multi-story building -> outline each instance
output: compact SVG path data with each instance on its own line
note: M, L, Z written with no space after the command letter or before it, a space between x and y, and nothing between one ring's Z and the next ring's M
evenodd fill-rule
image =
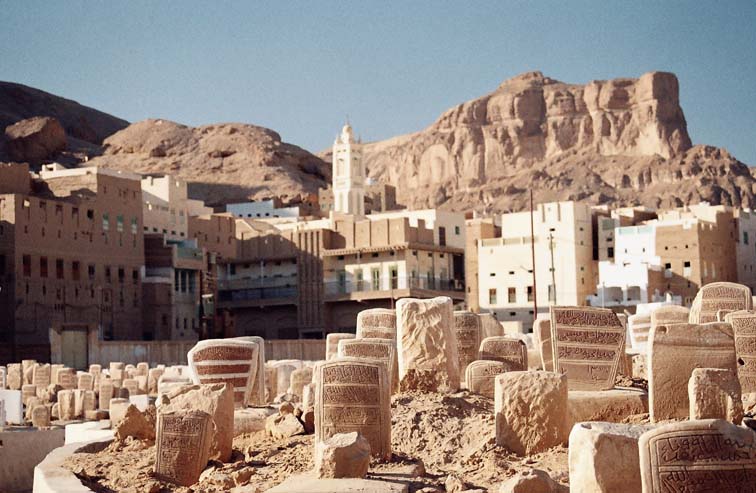
M636 225L657 218L657 212L644 207L628 207L615 209L610 211L606 206L593 208L596 221L594 231L594 238L597 248L597 259L600 261L612 261L615 257L615 240L614 236L616 228Z
M467 221L466 226L465 267L466 301L467 309L477 313L480 312L479 286L480 272L480 267L478 255L478 248L482 240L496 238L501 236L501 229L495 222L495 218L475 218Z
M239 203L227 204L226 211L237 218L261 219L278 218L300 218L300 206L282 207L280 201L275 198L270 200L254 201Z
M148 175L141 178L144 225L144 234L160 234L169 240L181 241L188 239L188 217L209 214L214 211L210 208L205 206L203 201L188 198L188 192L187 183L169 175Z
M738 282L750 287L752 291L756 291L756 270L754 266L756 263L756 213L750 210L736 209L733 211L735 218L737 231L736 252L736 258L737 278Z
M589 295L594 292L596 281L592 226L592 210L588 205L572 202L538 204L532 215L534 243L531 239L531 212L508 213L501 216L501 237L479 240L478 245L478 297L481 311L493 313L500 322L521 322L524 330L531 330L536 313L547 313L549 305L585 305ZM535 265L533 265L533 252L535 248Z
M12 165L0 167L0 181L3 193L0 198L0 318L3 322L3 359L30 357L48 361L50 329L60 335L67 364L78 367L85 365L88 334L98 332L103 338L122 339L138 339L142 337L142 280L144 264L144 244L140 181L138 175L95 167L66 170L42 171L39 179L32 178L26 166Z

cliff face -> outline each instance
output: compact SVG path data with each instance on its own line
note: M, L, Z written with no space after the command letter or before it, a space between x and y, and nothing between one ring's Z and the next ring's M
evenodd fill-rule
M732 205L754 206L751 174L747 167L722 150L705 147L692 148L679 98L678 81L674 74L658 72L644 74L640 78L590 82L585 86L561 83L533 71L504 82L493 93L459 105L445 112L436 122L421 132L365 145L363 156L372 177L397 186L400 201L415 207L441 207L459 210L474 209L484 212L522 209L532 188L538 200L589 200L597 203L661 205L671 205L697 199Z

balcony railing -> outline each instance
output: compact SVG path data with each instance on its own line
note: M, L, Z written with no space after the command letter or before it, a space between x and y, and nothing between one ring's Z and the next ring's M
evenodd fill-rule
M252 288L274 288L296 286L297 284L297 276L270 277L262 279L256 278L218 279L218 290L232 290Z
M439 279L433 278L391 277L382 277L377 279L361 280L329 281L325 283L325 295L343 295L352 293L384 291L407 289L416 289L442 291L464 291L464 283L460 280Z
M219 301L223 302L242 301L267 300L274 299L288 299L297 297L298 291L297 286L280 286L278 287L264 287L240 289L232 291L223 291L219 293Z

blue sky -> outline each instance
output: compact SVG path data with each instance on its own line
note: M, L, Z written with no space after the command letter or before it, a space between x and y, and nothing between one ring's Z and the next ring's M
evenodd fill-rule
M447 2L243 2L143 1L109 2L0 0L0 80L19 82L61 95L132 121L157 116L192 125L232 121L253 123L277 130L285 140L317 152L329 146L347 114L359 135L370 141L423 129L448 107L492 91L502 81L524 71L537 70L565 82L584 83L595 78L634 77L652 70L673 71L680 79L681 99L692 141L724 147L747 164L756 165L756 2L599 1Z

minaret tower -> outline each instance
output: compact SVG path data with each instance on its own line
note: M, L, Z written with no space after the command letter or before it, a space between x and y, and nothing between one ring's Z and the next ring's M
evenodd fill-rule
M338 213L354 214L360 216L364 215L365 175L365 170L362 158L361 142L355 141L351 126L347 123L342 129L341 133L336 139L333 146L332 167L333 179L334 211Z

